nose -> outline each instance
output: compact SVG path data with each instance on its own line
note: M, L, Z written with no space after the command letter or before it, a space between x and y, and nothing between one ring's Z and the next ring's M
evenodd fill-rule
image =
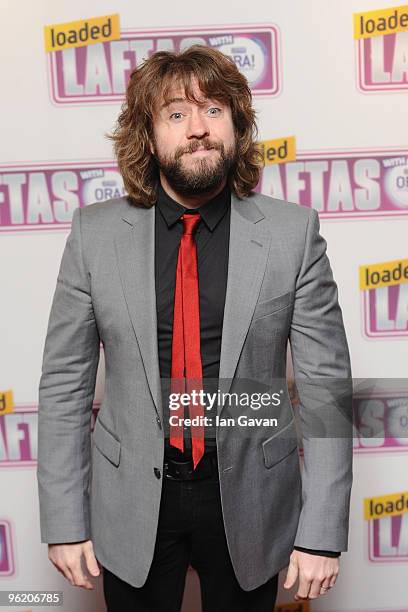
M188 120L187 127L187 132L186 134L187 138L201 138L205 137L209 135L209 131L206 118L205 118L200 110L194 109L190 115Z

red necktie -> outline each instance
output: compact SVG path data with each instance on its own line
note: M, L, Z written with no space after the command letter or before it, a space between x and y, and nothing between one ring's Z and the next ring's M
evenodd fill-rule
M182 216L183 226L184 231L180 243L178 254L174 303L172 346L171 381L171 393L188 393L190 398L189 409L190 418L200 417L198 425L191 426L193 464L195 469L204 453L204 427L202 418L204 414L204 408L196 395L194 404L191 394L193 390L199 391L202 387L202 366L200 348L200 331L199 294L196 245L193 234L200 219L200 214L186 214ZM184 405L179 402L176 409L170 410L170 416L176 416L177 425L170 425L170 444L184 451L184 441L182 420L184 415Z

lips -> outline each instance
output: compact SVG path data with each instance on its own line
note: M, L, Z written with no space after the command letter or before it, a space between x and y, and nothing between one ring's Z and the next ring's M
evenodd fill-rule
M196 150L191 152L190 154L192 154L198 152L204 151L208 151L214 149L211 147L212 148L207 148L201 147L197 149Z
M210 150L211 150L215 147L209 147L201 146L196 149L192 151L186 153L193 153L197 151Z

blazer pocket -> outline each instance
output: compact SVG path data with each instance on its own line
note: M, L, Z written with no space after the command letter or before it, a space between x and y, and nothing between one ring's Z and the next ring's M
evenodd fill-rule
M99 418L97 418L94 426L93 435L94 444L98 449L111 463L117 467L120 463L121 445L120 441L103 425Z
M297 441L296 428L293 426L294 420L293 418L285 427L277 432L272 436L262 442L262 448L265 466L270 468L282 460L294 451L298 446Z
M258 302L255 308L253 319L256 319L273 313L293 305L295 291L293 290L285 293L260 302Z

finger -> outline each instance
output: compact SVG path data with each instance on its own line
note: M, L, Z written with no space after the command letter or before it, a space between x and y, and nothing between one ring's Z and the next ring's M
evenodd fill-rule
M82 570L80 560L75 562L76 563L70 566L74 581L75 586L79 586L84 587L88 589L93 589L93 586L89 579L86 577Z
M100 568L98 565L98 563L93 551L93 547L86 547L84 550L84 554L86 566L90 574L94 576L98 576L100 573Z
M68 565L65 560L65 557L57 552L53 548L49 548L48 559L53 563L54 567L58 570L71 585L74 586L74 581L72 573Z
M295 584L298 574L298 565L295 560L291 557L286 577L284 584L283 583L284 588L289 589Z
M312 581L311 579L307 578L306 578L304 574L300 574L298 590L295 596L295 599L303 598L304 599L308 597Z
M331 575L327 577L322 581L320 589L320 595L324 595L325 594L334 586L336 579L336 575Z
M75 586L74 582L74 578L71 571L67 565L63 564L58 566L56 564L56 567L68 581L73 586Z
M323 580L320 586L320 594L324 594L331 588L330 585L330 579L331 577L329 576Z
M329 583L330 588L333 588L336 582L338 575L336 572L335 575L334 573L330 580L330 585Z
M322 581L319 579L314 579L311 584L311 585L308 597L311 599L316 599L321 593L321 585ZM324 590L323 593L325 592Z

